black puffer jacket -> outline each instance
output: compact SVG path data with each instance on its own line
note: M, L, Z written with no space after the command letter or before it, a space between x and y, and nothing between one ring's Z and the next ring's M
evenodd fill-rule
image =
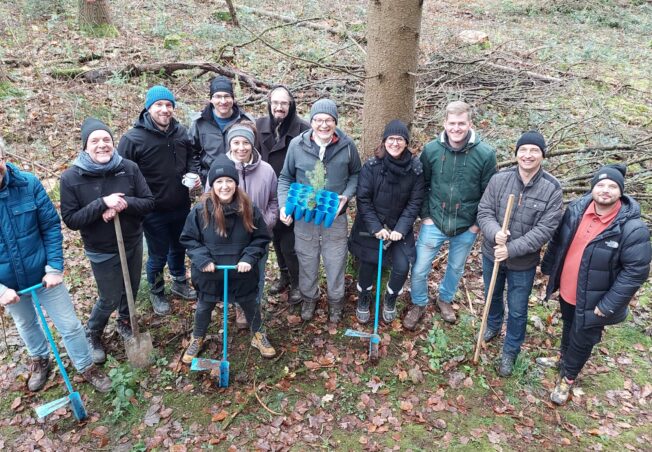
M191 125L189 131L189 135L192 145L194 155L195 167L195 171L200 175L203 185L205 184L208 172L212 163L219 154L225 154L227 149L226 136L229 127L244 120L255 121L252 117L240 110L238 106L234 104L233 109L234 112L232 118L223 131L218 126L213 116L213 108L211 103L208 103L203 111L193 116Z
M622 205L618 214L609 227L588 244L583 253L578 276L576 311L574 324L578 329L618 323L626 319L629 301L649 276L651 255L650 231L640 217L640 207L634 199L626 195L621 198ZM568 249L574 237L583 215L592 200L591 193L570 203L565 213L559 228L549 245L541 267L543 273L550 275L547 291L547 299L559 288L561 273ZM598 317L593 312L596 305L607 317Z
M118 253L114 222L103 222L102 215L107 208L102 198L113 193L124 193L128 207L119 215L126 248L131 247L140 241L142 234L142 218L154 208L154 199L146 182L136 164L124 158L116 169L103 175L90 173L76 166L70 168L62 173L60 190L61 200L61 212L64 223L72 230L80 230L85 249L95 252L106 253Z
M415 247L413 225L420 211L425 194L425 187L421 161L405 150L399 161L388 155L382 159L372 158L365 162L359 176L356 195L357 203L357 213L349 240L349 248L352 254L366 262L377 263L378 255L378 240L372 236L386 226L390 232L394 230L403 234L403 240L390 245L402 247L409 260L413 262L415 257ZM390 253L386 253L388 257L386 264L390 265L389 259ZM373 234L370 238L367 234Z
M143 110L132 128L121 137L118 147L118 153L123 157L136 163L143 175L155 199L155 212L166 212L190 208L189 189L182 185L182 177L186 172L193 171L192 152L186 128L173 118L167 131L163 132L154 125L147 111Z
M186 249L192 264L192 283L201 292L213 295L221 295L219 290L222 279L222 272L207 273L199 271L211 262L217 265L235 265L239 262L248 262L253 268L247 273L230 272L230 279L245 280L256 291L258 286L258 275L257 264L264 254L271 237L259 210L254 205L254 230L250 233L245 229L242 218L237 212L235 206L231 204L224 207L227 234L224 238L217 233L213 215L213 202L209 199L195 205L189 213L180 238L180 242ZM203 215L204 202L208 203L209 213L209 224L205 223Z

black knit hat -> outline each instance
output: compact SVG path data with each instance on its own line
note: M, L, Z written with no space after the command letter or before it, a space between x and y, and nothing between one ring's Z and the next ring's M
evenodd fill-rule
M220 154L212 163L208 173L208 182L211 187L217 178L224 177L228 177L234 180L237 186L239 183L239 175L234 162L229 159L225 154Z
M516 143L515 154L521 146L527 144L534 145L540 148L544 158L546 151L546 145L545 140L542 134L537 131L532 130L527 132L523 133Z
M218 76L211 81L210 86L210 95L211 99L216 92L225 92L229 94L233 97L234 93L233 87L232 83L230 79L224 76Z
M610 164L604 166L597 171L591 180L591 188L592 190L599 181L607 179L613 181L617 183L619 187L621 192L621 197L624 193L624 188L625 178L627 167L623 164Z
M84 121L81 127L81 133L82 149L85 150L87 146L87 142L89 137L94 131L99 130L103 130L109 133L113 141L113 135L111 129L104 123L96 118L88 117Z
M406 125L402 121L395 119L388 123L385 127L383 134L383 142L390 136L399 136L403 137L408 145L410 140L409 131Z

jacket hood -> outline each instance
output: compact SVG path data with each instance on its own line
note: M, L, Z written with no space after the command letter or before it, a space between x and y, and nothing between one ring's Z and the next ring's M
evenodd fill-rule
M623 223L630 220L640 218L641 214L641 209L639 204L635 199L625 193L620 199L621 203L621 207L613 222L617 224ZM588 193L578 200L577 203L572 205L572 208L578 209L580 211L580 215L584 213L593 199L591 193Z
M153 122L147 109L143 109L134 124L134 128L139 128L144 129L150 132L155 133L165 136L173 134L177 129L179 124L176 118L172 117L169 128L165 131L160 130L159 128L155 126Z
M447 138L446 132L442 131L438 139L442 146L449 150L453 152L464 152L471 149L479 144L482 140L481 136L476 133L474 129L470 129L469 132L470 135L467 144L461 149L457 150L452 148L449 144Z
M0 189L9 186L22 186L27 184L29 182L27 180L18 167L11 163L7 162L6 165L6 171L1 183L0 184Z
M254 146L252 149L252 159L251 163L247 164L246 165L236 160L230 151L227 152L226 156L235 163L236 168L240 174L243 170L246 172L250 172L256 169L259 165L261 161L261 156L257 149Z
M270 93L279 88L284 89L290 98L290 103L287 116L283 120L279 131L279 135L284 135L296 114L296 102L294 96L286 86L281 84L276 84L270 89ZM268 105L268 114L270 118L271 124L275 124L275 119L271 107L271 101L268 96L267 107Z

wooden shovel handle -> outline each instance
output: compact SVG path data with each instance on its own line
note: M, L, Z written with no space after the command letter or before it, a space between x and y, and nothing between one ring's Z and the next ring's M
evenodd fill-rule
M481 346L490 308L491 302L493 295L500 265L500 262L494 262L493 271L489 287L485 301L480 329L477 340L473 358L473 364L477 364L478 362ZM501 230L505 234L508 229L513 207L515 195L510 193Z
M137 338L139 337L138 319L136 313L136 309L132 289L128 267L124 243L119 214L117 212L114 219L115 230L119 253L125 289L128 305L133 336Z

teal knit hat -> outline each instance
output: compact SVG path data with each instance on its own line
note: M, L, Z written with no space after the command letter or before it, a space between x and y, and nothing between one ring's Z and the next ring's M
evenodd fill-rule
M167 100L171 102L174 108L176 106L174 94L170 90L165 87L160 85L157 85L150 88L146 94L145 105L145 109L147 110L156 102L160 100Z

